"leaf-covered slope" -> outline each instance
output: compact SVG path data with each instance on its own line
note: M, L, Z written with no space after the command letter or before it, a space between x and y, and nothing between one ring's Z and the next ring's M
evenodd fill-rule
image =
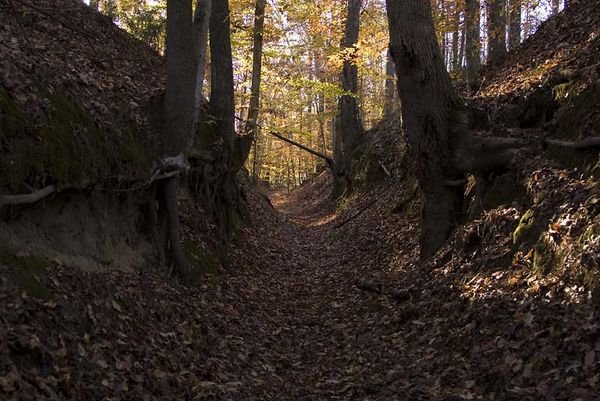
M557 78L563 74L563 79L576 78L589 82L598 79L600 72L600 64L598 57L600 50L600 0L595 0L573 2L570 8L552 17L541 25L536 33L525 41L522 45L492 66L485 68L482 77L482 86L476 97L493 98L501 96L526 96L538 87L546 84L548 80Z
M0 184L17 191L22 181L34 186L49 180L68 185L88 183L123 176L139 176L143 172L157 135L150 129L147 105L152 97L159 94L164 85L164 65L160 55L116 26L108 19L77 0L0 0L0 90L0 162L4 170L11 170L0 175ZM38 159L36 164L28 159Z

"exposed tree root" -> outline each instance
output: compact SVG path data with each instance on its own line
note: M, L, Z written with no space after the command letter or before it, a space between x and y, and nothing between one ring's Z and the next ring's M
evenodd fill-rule
M50 185L42 189L29 194L7 195L0 195L0 208L7 205L14 205L31 204L37 202L42 199L50 195L56 191L56 186Z

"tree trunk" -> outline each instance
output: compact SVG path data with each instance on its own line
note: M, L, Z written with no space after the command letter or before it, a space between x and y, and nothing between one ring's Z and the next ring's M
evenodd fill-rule
M262 63L263 34L264 28L265 10L266 0L256 0L254 27L253 38L253 64L252 73L251 94L247 120L245 128L246 132L254 136L256 131L259 112L260 96L261 71Z
M481 65L480 50L480 0L466 0L465 21L466 28L465 31L466 62L467 80L469 92L472 92L479 73Z
M167 82L165 96L165 125L163 129L162 144L163 156L175 156L185 151L186 146L193 130L193 108L195 103L194 82L195 73L193 53L192 0L168 0L167 5Z
M210 115L215 118L216 128L225 145L224 155L230 156L233 151L235 134L234 123L234 88L230 34L230 22L228 0L213 0L212 11L210 22L211 79Z
M393 60L388 50L387 54L386 65L385 92L385 96L384 113L385 118L390 118L396 110L398 110L395 97L396 91L395 72L395 68Z
M421 0L387 0L387 6L390 34L390 50L396 66L398 89L402 106L402 114L411 155L415 161L417 175L423 195L422 225L420 241L422 258L432 256L448 237L452 230L460 219L463 207L463 185L450 186L445 183L463 179L464 175L456 165L454 157L456 150L464 140L466 129L463 107L451 84L436 38L430 2Z
M235 222L243 213L243 207L236 181L235 175L247 156L251 147L251 142L240 139L245 137L237 137L235 131L235 115L234 88L230 31L230 17L228 0L213 0L210 22L211 84L209 112L211 121L207 122L205 129L213 134L210 145L213 150L212 161L203 164L206 173L197 179L197 185L204 187L206 208L214 215L224 251L229 248L235 229Z
M99 8L99 0L90 0L89 5L91 7L96 10L100 9Z
M346 180L347 189L351 190L352 162L352 154L359 144L363 128L361 122L357 103L358 87L358 71L356 63L358 49L356 46L358 39L360 24L360 11L363 0L347 0L347 14L344 38L342 46L345 52L345 59L343 64L342 79L342 90L351 93L341 96L339 103L339 129L335 131L340 137L342 148L343 160L334 160L339 166Z
M193 53L192 0L168 0L167 5L167 83L164 101L164 125L162 129L162 153L163 157L181 156L185 151L194 129L193 116L195 99L194 90L195 74ZM161 214L166 216L166 231L168 235L168 240L165 246L170 248L178 274L188 281L191 277L191 269L181 244L179 219L177 211L177 177L171 177L161 182L162 194L159 200L159 206Z
M558 14L559 10L559 0L552 0L551 9L552 15L554 15Z
M513 50L517 48L521 41L521 0L510 0L509 7L509 50Z
M204 89L203 85L206 73L207 53L208 35L211 11L212 7L212 0L197 0L195 10L193 27L194 31L195 69L196 73L195 98L195 107L194 114L196 119L200 112L200 107L203 101Z
M488 0L488 5L487 9L488 17L488 62L492 62L504 56L506 52L506 25L505 4L505 0Z
M462 70L464 66L464 58L465 48L466 32L464 24L463 25L461 32L460 45L458 59L458 63L459 70L463 71Z
M459 69L459 31L460 27L459 20L460 14L458 10L458 6L455 5L456 8L454 12L454 28L452 34L452 70L455 74Z

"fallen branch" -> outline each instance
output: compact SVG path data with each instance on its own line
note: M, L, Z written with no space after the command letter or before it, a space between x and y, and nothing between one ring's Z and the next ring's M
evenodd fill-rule
M287 138L280 134L270 130L270 134L281 140L299 148L305 151L325 160L332 170L333 164L333 159L325 155L306 146Z
M380 166L388 177L391 177L391 173L390 172L380 160L378 162Z
M42 199L50 195L56 191L56 187L53 185L49 185L49 186L29 194L5 195L0 195L0 207L7 205L12 205L31 204L37 202Z
M373 200L366 205L362 208L356 213L345 220L339 223L334 226L334 230L340 228L359 216L363 213L377 201Z
M384 287L383 283L370 280L361 279L363 280L358 280L354 283L358 288L365 291L372 292L379 294L385 293L384 292Z
M557 147L578 150L591 148L600 147L600 137L590 137L577 142L561 141L560 140L546 139L545 142L547 145Z

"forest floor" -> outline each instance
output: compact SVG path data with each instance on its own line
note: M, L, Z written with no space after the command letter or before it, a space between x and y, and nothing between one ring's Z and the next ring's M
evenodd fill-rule
M213 400L456 400L465 399L500 400L597 400L600 388L598 319L590 305L540 296L523 298L509 287L519 268L453 273L419 263L417 256L418 215L416 206L401 213L390 213L402 188L386 186L355 199L337 210L324 189L329 182L324 175L289 195L271 194L273 207L255 190L249 193L253 224L242 231L228 268L206 278L201 288L188 288L146 273L82 272L54 264L48 271L48 295L42 299L28 296L12 284L9 273L0 272L0 317L0 399ZM487 275L498 280L480 285L478 280ZM473 282L483 289L473 292Z

